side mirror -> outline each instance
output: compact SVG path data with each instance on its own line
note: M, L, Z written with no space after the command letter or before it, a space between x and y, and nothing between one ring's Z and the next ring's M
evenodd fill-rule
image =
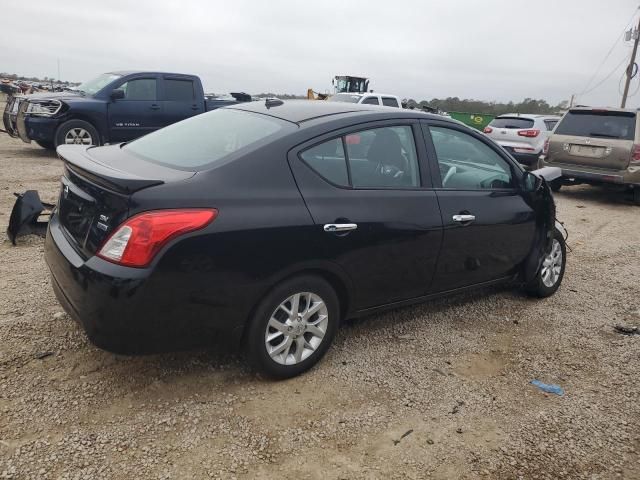
M535 175L529 171L525 171L522 180L522 187L525 192L533 192L537 191L540 187L542 183L541 178Z
M111 93L110 98L115 101L116 100L125 98L125 91L121 89L114 89Z

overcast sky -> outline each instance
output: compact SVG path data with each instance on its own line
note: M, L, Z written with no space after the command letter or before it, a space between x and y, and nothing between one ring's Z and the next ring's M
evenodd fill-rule
M614 105L620 102L619 85L625 67L621 62L631 53L631 42L622 41L623 30L632 19L637 25L639 0L488 0L304 1L184 0L168 2L149 0L41 0L11 1L2 2L0 33L0 70L31 76L57 76L57 59L61 60L61 78L79 82L106 71L130 69L173 71L201 75L209 92L245 91L250 93L271 92L304 94L309 86L318 91L329 90L334 74L364 75L371 79L370 88L418 100L450 96L488 100L521 100L525 97L543 98L554 104L584 90L613 45L612 52L589 86L598 88L579 97L579 103ZM628 102L633 107L640 105L640 92ZM639 79L634 79L631 90L635 92ZM609 79L598 85L611 72Z

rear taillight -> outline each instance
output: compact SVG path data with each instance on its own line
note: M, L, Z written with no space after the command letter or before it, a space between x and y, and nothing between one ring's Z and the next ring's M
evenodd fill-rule
M520 130L516 133L520 136L527 137L537 137L541 131L537 129L527 129L525 130Z
M550 139L546 139L543 146L543 151L541 152L545 155L547 155L549 148Z
M634 144L632 148L632 152L631 156L630 165L634 165L636 166L640 165L640 144Z
M181 235L204 228L216 218L218 213L217 209L186 209L182 210L160 210L145 212L132 217L123 223L107 240L99 251L98 256L108 261L122 265L134 267L144 267L150 264L157 253L171 240Z
M485 133L488 134L492 132L494 130L490 127L488 126L483 129L484 134Z

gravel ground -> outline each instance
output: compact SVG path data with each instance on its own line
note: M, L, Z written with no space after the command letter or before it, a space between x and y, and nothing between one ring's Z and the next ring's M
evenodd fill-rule
M51 291L41 237L27 236L14 248L1 233L0 246L0 478L27 479L309 478L313 479L496 478L640 478L640 411L639 392L640 336L622 336L611 329L615 323L639 324L638 285L640 278L640 208L630 204L624 195L590 187L575 187L557 193L559 215L569 230L570 257L563 285L553 298L534 301L513 290L487 290L379 315L344 325L329 353L317 368L298 378L282 382L265 381L248 371L240 356L217 349L138 357L116 356L91 346L80 328L64 314ZM4 233L13 199L12 192L38 188L44 201L55 201L62 164L49 152L0 134L0 227ZM544 394L528 383L534 378L564 386L564 397Z

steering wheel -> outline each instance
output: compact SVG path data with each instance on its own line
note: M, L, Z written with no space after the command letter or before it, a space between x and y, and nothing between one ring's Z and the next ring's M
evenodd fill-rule
M445 187L448 182L455 173L456 175L457 170L456 166L450 166L442 182L442 186Z
M404 171L395 166L391 165L385 165L380 162L376 168L376 172L380 175L384 177L391 178L398 180L402 179L404 175Z

